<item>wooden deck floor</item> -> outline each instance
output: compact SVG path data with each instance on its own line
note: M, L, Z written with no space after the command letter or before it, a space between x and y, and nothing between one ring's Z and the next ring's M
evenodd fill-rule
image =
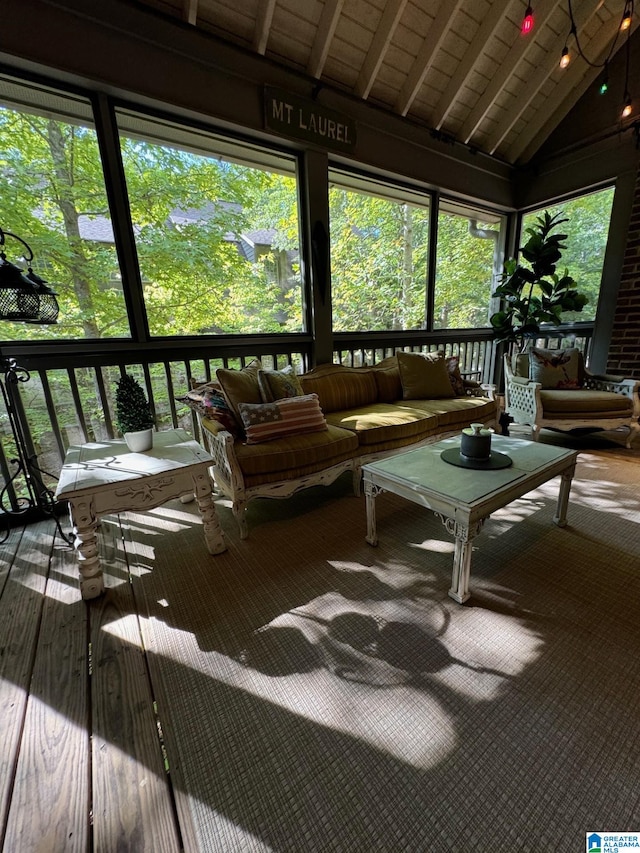
M102 519L101 546L106 573L117 586L95 602L85 603L79 596L76 553L57 536L51 519L13 530L0 550L0 848L4 853L92 851L152 851L158 853L191 848L188 826L182 826L166 760L161 727L155 711L153 678L144 649L129 573L127 550L121 545L126 533L114 517Z

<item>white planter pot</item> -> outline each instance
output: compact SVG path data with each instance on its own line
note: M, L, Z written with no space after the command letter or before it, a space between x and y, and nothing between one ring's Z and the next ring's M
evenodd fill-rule
M144 430L133 432L128 432L124 433L124 438L128 447L131 452L141 452L152 449L153 443L153 428L149 428Z

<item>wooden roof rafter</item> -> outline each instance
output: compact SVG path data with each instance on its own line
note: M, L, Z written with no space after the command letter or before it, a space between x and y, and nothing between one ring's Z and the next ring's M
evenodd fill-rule
M469 114L458 134L461 140L467 144L471 142L472 138L479 128L508 80L514 72L516 67L532 48L535 43L535 37L523 38L519 31L505 58L501 63L486 89ZM539 30L562 0L542 0L536 6L536 28Z
M484 142L484 147L489 153L494 154L516 123L533 101L544 84L559 67L559 58L567 41L567 32L562 32L556 39L548 52L548 62L540 66L532 77L528 78L526 88L520 94L510 110L506 112L503 118ZM602 0L586 0L576 9L575 18L579 36L583 29L596 14L602 5ZM582 61L577 55L573 61L578 62Z
M198 0L183 0L183 11L182 18L188 23L195 26L197 22Z
M589 67L586 74L580 69L578 61L570 65L555 91L545 104L545 111L540 110L528 125L528 133L518 138L509 148L507 152L511 162L526 161L535 153L549 135L570 111L576 101L598 77L602 73L602 69ZM594 38L589 43L589 56L595 56L594 63L601 63L607 55L619 24L618 18L614 18L601 27ZM638 22L635 18L630 35L638 28ZM620 48L626 39L621 41Z
M265 55L274 12L276 4L276 0L261 0L257 4L257 11L253 44L253 48L259 55Z
M442 0L437 13L395 103L395 109L401 116L406 116L423 83L426 76L433 63L435 56L448 32L453 19L462 5L464 0Z
M394 33L407 4L408 0L387 0L384 11L359 75L355 90L356 94L364 99L368 97Z
M326 0L311 51L307 68L309 75L316 78L320 77L324 68L336 27L344 4L344 0Z
M505 15L506 10L501 7L499 3L494 3L489 10L463 58L456 69L433 112L430 121L433 127L439 130L449 114L465 84L475 67L487 42L492 38Z

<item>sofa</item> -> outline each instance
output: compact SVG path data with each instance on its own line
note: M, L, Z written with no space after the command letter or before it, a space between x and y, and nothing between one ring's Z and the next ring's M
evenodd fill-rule
M248 502L257 497L285 498L308 486L331 483L347 470L353 474L354 494L359 495L362 464L458 433L472 422L495 428L497 408L492 386L482 386L461 376L456 357L447 358L441 353L407 353L401 351L372 367L355 368L326 363L297 376L290 367L283 371L265 370L259 362L253 362L240 370L217 369L215 382L197 385L181 400L197 412L203 443L214 459L213 472L218 490L229 498L243 539L248 535L245 513Z
M640 411L640 381L611 375L593 375L586 369L582 354L577 348L549 349L533 347L529 351L505 356L505 411L513 423L531 426L533 437L537 441L542 428L564 431L581 430L609 430L626 429L626 446L630 448L634 434L640 431L639 421Z

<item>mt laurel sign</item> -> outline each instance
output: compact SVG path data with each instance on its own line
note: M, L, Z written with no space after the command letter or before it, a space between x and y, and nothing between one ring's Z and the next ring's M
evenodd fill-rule
M324 107L313 100L301 98L270 87L264 87L265 127L279 134L307 142L336 151L354 152L356 140L356 121Z

